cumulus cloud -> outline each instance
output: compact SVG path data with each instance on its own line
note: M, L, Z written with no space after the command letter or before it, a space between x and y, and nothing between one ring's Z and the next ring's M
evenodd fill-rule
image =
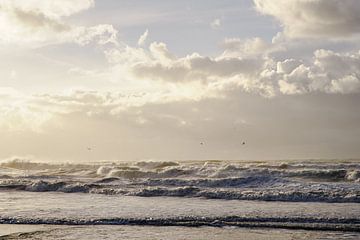
M275 1L271 0L254 0L257 10L262 13L273 16L281 23L284 28L285 34L290 37L329 37L342 38L351 36L360 33L360 1L356 0L279 0Z
M92 41L101 44L112 43L116 43L116 39L117 31L110 25L105 24L88 27L71 25L65 21L65 18L72 15L88 9L94 6L94 0L81 0L69 1L71 0L41 1L37 0L21 1L1 0L0 3L0 43L11 44L17 44L33 46L39 46L49 44L69 42L75 42L79 44L86 44Z
M323 86L325 86L325 91L329 92L338 93L351 93L359 91L360 83L360 52L352 53L348 53L342 54L331 51L321 50L315 51L315 61L314 63L315 69L312 77L319 79L318 82L322 83Z
M167 65L165 64L170 64L174 57L169 51L166 44L161 42L154 42L150 45L149 49L151 54L154 59L162 64Z
M266 52L274 46L256 38L243 41L237 39L225 40L225 51L218 56L212 57L205 56L195 53L179 58L169 51L165 43L155 42L149 45L149 49L135 48L128 46L107 52L108 59L117 67L122 69L123 76L128 76L133 78L172 84L181 84L200 83L206 88L218 91L220 97L224 91L246 91L270 97L282 94L303 94L312 92L341 93L345 94L359 92L360 60L359 52L339 53L327 50L316 50L312 58L304 60L300 59L286 58L278 61Z
M359 92L360 80L360 56L359 52L353 53L336 53L332 51L324 50L318 50L314 52L314 56L312 61L307 63L293 59L289 59L277 62L276 66L270 67L266 70L272 73L269 76L264 78L278 84L280 93L285 94L300 94L312 92L339 93L345 94Z
M182 57L178 57L169 51L165 43L157 42L151 43L148 49L140 48L135 48L128 46L121 48L111 50L106 52L107 59L117 67L123 69L122 73L126 72L127 75L137 79L157 80L166 83L179 83L200 82L209 83L219 78L226 79L238 74L244 75L250 75L256 72L261 65L263 61L258 59L220 56L212 58L195 53Z

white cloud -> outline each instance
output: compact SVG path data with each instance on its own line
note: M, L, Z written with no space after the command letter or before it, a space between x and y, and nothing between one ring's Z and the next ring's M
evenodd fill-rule
M295 68L302 64L303 63L299 61L294 59L286 59L286 60L281 62L277 62L277 72L279 73L288 74L292 72Z
M152 44L151 42L149 49L153 58L156 60L154 61L159 61L160 63L165 65L170 64L174 57L169 51L167 48L166 44L161 42L153 42Z
M131 78L135 80L143 79L148 80L155 80L162 81L163 84L169 83L185 83L198 82L207 84L222 79L226 82L229 77L240 74L244 76L251 75L257 72L257 70L263 63L263 59L258 59L220 56L212 58L212 57L201 56L200 54L196 53L182 57L178 57L169 51L165 43L155 42L149 45L149 49L139 48L135 48L128 46L111 50L106 52L108 60L114 65L114 69L119 69L122 78Z
M139 37L138 42L137 42L139 46L143 46L145 43L147 39L149 32L147 28L146 31Z
M78 27L74 28L73 39L73 41L81 45L85 45L88 44L93 41L101 45L106 45L104 44L111 43L116 45L118 44L117 37L117 31L112 25L106 24L100 24L102 25L98 25L90 27Z
M55 44L67 42L75 42L81 44L86 44L92 41L101 44L112 43L116 43L116 39L117 31L110 25L97 25L89 27L72 25L66 22L64 18L88 9L94 6L94 0L76 0L72 1L68 0L61 0L47 1L35 0L23 1L17 0L13 1L7 0L1 0L0 3L0 43L5 44L19 44L33 47L51 44Z
M331 85L330 90L332 92L339 93L337 92L344 93L352 93L359 92L360 88L360 82L359 78L354 76L355 75L348 75L344 77L339 79L335 79L331 81Z
M51 1L31 0L24 1L20 0L0 0L0 6L2 10L12 12L20 11L24 13L32 13L36 16L37 13L40 16L44 16L49 19L59 19L62 17L66 17L90 8L94 6L94 0L55 0ZM31 24L32 22L28 23Z
M304 64L302 61L291 59L277 62L276 68L273 67L275 83L278 81L280 93L287 94L300 94L312 92L340 93L345 94L350 93L359 92L360 76L360 56L359 52L355 53L336 53L332 51L324 50L318 50L314 52L314 56L312 61Z
M208 57L195 53L182 57L177 57L168 50L166 43L151 43L149 49L126 47L122 49L118 49L113 53L109 52L108 57L115 64L114 68L122 68L122 77L127 76L136 80L159 81L165 84L182 84L199 83L212 91L218 92L217 96L222 96L225 91L246 91L269 97L281 94L303 94L311 92L342 93L360 92L358 87L360 72L360 52L350 53L337 53L332 51L322 50L315 51L313 58L309 60L293 59L276 60L269 55L267 50L274 46L266 44L261 39L251 39L246 41L228 40L227 48L224 53L216 57Z
M312 38L319 37L327 37L344 38L360 33L360 18L359 14L360 10L360 1L356 0L279 0L275 1L271 0L254 0L257 10L264 14L270 15L279 20L283 27L286 35L290 37L308 37Z

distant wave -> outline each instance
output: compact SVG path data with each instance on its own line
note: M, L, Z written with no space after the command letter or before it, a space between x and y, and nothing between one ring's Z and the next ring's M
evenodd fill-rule
M209 161L204 163L196 162L196 164L189 162L182 163L169 161L150 161L110 163L105 165L101 163L93 164L87 164L65 163L60 164L40 163L26 161L19 159L6 160L0 163L0 169L6 169L16 171L26 171L28 175L41 173L45 176L75 175L93 177L103 176L104 177L120 177L132 179L135 178L164 178L184 176L185 177L218 177L220 178L242 176L245 174L267 174L276 175L282 177L295 177L324 180L335 181L345 180L348 181L360 181L360 161L335 163L331 162L312 162L308 161L300 162L284 162L276 164L272 162L266 163L244 163L238 162L236 163L216 161Z
M341 218L311 218L289 217L241 217L237 216L215 217L191 217L161 218L145 218L141 219L137 218L110 218L88 219L61 219L21 218L0 218L0 224L40 224L63 225L130 225L153 226L175 226L198 227L202 226L223 227L227 226L242 227L280 228L294 229L315 230L342 231L360 232L360 219L356 218L347 219Z

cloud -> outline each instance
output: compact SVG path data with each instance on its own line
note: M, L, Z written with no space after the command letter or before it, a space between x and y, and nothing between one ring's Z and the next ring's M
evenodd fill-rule
M144 124L147 120L147 116L138 116L137 111L148 105L166 105L171 104L201 101L203 99L217 97L208 89L196 84L190 84L188 85L179 85L175 87L166 88L166 86L153 92L137 91L139 92L125 93L124 91L86 90L76 89L69 91L58 93L24 94L12 88L0 88L0 130L15 131L26 131L41 132L46 125L53 124L57 124L56 118L77 114L83 117L95 118L97 117L102 118L117 119L127 115L132 116L140 124Z
M338 11L325 8L315 14L308 5L315 6L315 1L256 1L258 11L278 17L285 29L270 42L261 38L226 38L221 45L223 53L210 55L193 52L179 56L172 49L172 45L161 42L149 42L147 29L138 40L137 45L130 46L117 40L117 31L111 24L75 25L73 16L94 6L93 0L45 1L34 0L22 1L0 0L0 44L6 47L10 44L31 48L50 44L73 43L90 46L77 52L72 47L64 46L34 51L25 48L29 55L38 54L47 59L54 53L58 59L49 59L55 64L63 64L61 71L53 71L45 60L37 62L19 55L16 59L21 61L22 65L14 65L9 61L3 61L8 67L2 72L10 79L3 85L15 86L29 93L22 93L12 88L0 88L0 130L4 145L0 146L1 155L31 153L37 155L58 156L69 159L80 155L86 141L94 141L100 154L91 158L119 158L119 151L122 158L150 157L203 158L271 157L306 156L313 153L329 152L338 154L338 139L349 142L341 153L348 153L346 147L350 146L357 151L359 131L353 131L358 125L360 118L356 103L360 95L360 53L351 49L330 46L322 39L294 39L288 37L326 36L330 39L351 36L358 34L356 26L342 27L357 18L350 13L344 18ZM244 138L251 144L245 149L235 144ZM206 139L207 151L199 150L199 139ZM336 1L324 1L318 0L316 4L332 6ZM47 72L41 84L33 79L41 75L42 71ZM221 19L214 19L212 27L219 28L222 24ZM332 13L334 17L331 22L323 11ZM103 63L100 55L103 49L107 62ZM104 49L90 44L108 44ZM17 48L7 47L16 51L8 55L18 55ZM96 57L90 58L92 50L96 51ZM345 23L336 23L342 16ZM293 18L297 13L302 21ZM26 70L35 66L33 73ZM63 90L75 86L75 90ZM283 10L280 2L288 9ZM79 66L71 64L80 62ZM302 11L298 14L296 8Z
M360 52L352 53L348 53L342 54L331 51L319 50L315 52L314 72L311 77L319 79L318 82L322 83L323 87L326 92L337 93L350 93L359 92L360 88Z
M69 42L74 42L83 45L93 41L99 44L105 44L110 42L116 44L116 40L117 30L110 25L105 24L88 27L72 25L66 22L65 18L90 8L94 6L94 0L76 0L72 1L68 0L60 1L62 0L48 1L30 0L25 2L17 0L13 1L7 0L2 0L0 3L0 30L2 34L0 36L0 44L18 44L22 46L28 46L35 47L39 46Z
M306 37L310 38L323 37L344 38L353 36L360 33L360 1L356 0L280 0L276 1L270 0L254 0L257 10L261 13L275 17L283 26L285 34L290 37Z
M224 52L223 54L224 56L233 57L242 57L252 55L262 55L272 46L266 42L262 39L258 37L253 38L245 39L244 40L237 38L227 38L223 41L222 46L224 48Z
M277 51L276 45L266 43L263 39L256 38L247 40L231 39L225 40L225 51L218 56L210 57L194 53L182 57L178 57L169 51L165 43L157 42L150 44L149 49L141 48L135 48L128 46L107 52L108 59L114 64L114 68L121 68L122 77L127 77L135 80L158 81L164 84L185 84L197 83L212 92L217 92L216 96L225 96L227 91L243 91L262 95L268 97L279 95L305 94L313 92L338 93L345 94L359 92L360 74L360 52L353 52L337 53L333 51L320 49L315 51L312 58L305 59L287 58L278 60L272 57L273 51Z
M210 25L212 29L219 29L221 27L222 23L221 19L217 18L213 20L210 24Z
M149 32L147 28L146 31L139 37L138 42L137 42L139 46L143 46L145 43L147 39Z
M0 5L2 9L12 11L20 10L24 12L29 12L38 13L45 16L50 19L58 19L62 17L70 16L74 14L90 8L95 6L94 0L56 0L52 1L30 0L25 1L19 0L1 0Z
M24 27L27 27L32 30L37 31L38 29L45 28L53 30L55 32L61 32L69 30L69 26L66 25L55 19L53 19L45 15L44 13L31 11L27 11L20 9L13 9L13 16L18 22L20 24Z
M127 76L136 79L142 79L162 81L164 83L179 83L200 82L209 83L218 78L227 78L238 74L245 75L250 75L256 72L258 67L260 67L263 61L259 59L232 57L225 57L221 56L213 58L194 53L182 57L178 57L169 51L165 43L157 42L151 43L148 49L140 48L135 48L128 46L111 50L106 52L107 58L115 67L121 69L122 77Z
M25 95L13 88L8 88L0 87L0 130L6 129L10 131L20 131L29 130L39 132L43 126L46 121L50 119L51 114L48 113L42 109L40 110L34 106L28 104L29 98Z
M313 92L338 93L344 94L353 93L358 93L360 89L360 56L359 52L351 53L337 53L332 51L320 49L314 52L314 56L312 62L306 63L292 59L288 59L284 61L277 62L276 68L272 69L273 73L272 77L279 83L280 89L280 93L287 94L301 94Z
M161 42L153 42L152 44L151 42L149 49L151 54L154 59L162 64L167 65L165 64L170 64L174 58L174 57L169 51L166 44Z
M81 45L85 45L90 43L93 42L103 45L110 43L115 44L113 45L118 45L117 36L117 31L112 25L106 24L95 25L97 26L87 27L78 27L74 28L72 36L73 39L69 39L68 41L73 41Z
M149 158L186 159L203 158L236 159L240 157L246 159L282 158L327 157L354 156L358 155L359 135L358 129L360 114L356 104L359 100L359 95L340 95L332 96L325 94L302 96L284 95L269 99L242 92L232 92L225 98L204 98L199 101L181 99L177 101L163 101L154 94L142 93L131 95L125 95L114 91L108 92L79 90L61 94L51 94L28 97L26 103L22 97L24 111L19 107L7 112L8 125L2 126L3 108L0 112L0 129L5 145L0 146L2 157L17 153L23 155L29 154L47 159L78 160L82 158L86 160L118 159L130 160L138 158ZM89 144L96 146L96 151L89 156L84 148ZM199 149L199 141L206 141L206 151ZM242 148L239 144L244 138L248 144L246 148ZM50 114L50 118L44 118L44 113ZM3 91L12 94L10 89ZM344 145L338 143L346 141ZM158 99L150 102L149 99ZM30 113L26 108L31 109Z

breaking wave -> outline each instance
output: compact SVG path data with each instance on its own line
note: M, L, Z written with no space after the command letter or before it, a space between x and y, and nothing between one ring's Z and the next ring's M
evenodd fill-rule
M277 162L236 162L216 161L200 162L144 161L129 163L69 164L71 163L61 164L37 163L16 159L0 163L0 190L26 191L41 192L54 191L66 193L76 193L113 194L148 197L159 196L194 197L226 199L276 201L352 202L360 202L360 164L359 160L347 161L299 161Z

